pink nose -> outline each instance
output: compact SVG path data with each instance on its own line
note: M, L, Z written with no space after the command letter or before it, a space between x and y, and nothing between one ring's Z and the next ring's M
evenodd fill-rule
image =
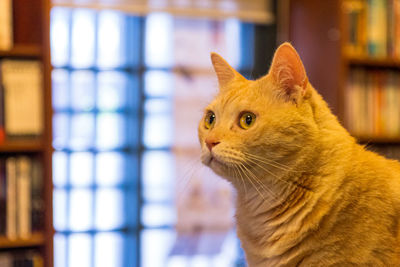
M210 151L211 151L213 147L219 144L221 142L217 141L208 139L205 140L206 145Z

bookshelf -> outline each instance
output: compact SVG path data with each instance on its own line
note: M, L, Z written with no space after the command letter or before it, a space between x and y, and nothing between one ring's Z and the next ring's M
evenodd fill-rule
M286 14L289 19L285 34L291 42L300 52L310 80L315 88L321 93L339 119L361 143L376 144L400 145L400 119L394 117L394 121L384 121L400 113L400 101L389 108L388 100L400 98L400 56L398 51L400 44L396 31L400 31L400 8L396 14L394 6L400 4L399 0L332 0L328 1L310 0L289 0L289 7ZM394 79L393 83L388 81L388 76ZM362 125L357 129L353 129L356 124ZM357 71L360 77L354 78ZM389 127L396 128L389 131ZM362 11L353 11L357 9Z
M52 203L52 130L51 79L49 26L50 20L50 2L46 0L27 1L21 0L11 0L12 5L11 12L12 21L11 26L12 46L8 49L0 49L0 63L7 60L24 61L32 61L39 62L41 66L40 76L41 82L41 113L42 129L40 134L15 136L6 133L4 138L0 138L0 157L5 160L11 157L18 158L23 156L34 159L38 162L41 167L41 198L43 202L43 212L40 223L40 229L33 229L29 236L24 238L18 237L11 239L5 234L0 235L0 253L4 253L13 252L24 253L25 249L29 254L33 250L41 255L45 267L53 267L53 242ZM5 110L1 110L0 115L4 115ZM0 16L5 14L1 12Z

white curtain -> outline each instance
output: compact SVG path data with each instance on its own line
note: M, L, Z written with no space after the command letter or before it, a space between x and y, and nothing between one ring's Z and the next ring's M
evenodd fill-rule
M112 9L134 14L143 15L152 12L166 12L177 16L190 17L201 17L215 19L236 18L244 21L263 24L273 23L274 19L271 0L52 0L53 6L76 7L98 9Z

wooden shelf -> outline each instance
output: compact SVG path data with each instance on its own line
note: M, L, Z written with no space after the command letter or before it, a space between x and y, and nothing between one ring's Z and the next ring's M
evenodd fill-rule
M0 153L26 152L38 152L42 151L44 147L43 142L41 139L20 139L18 140L5 140L4 142L0 143Z
M393 137L387 136L355 136L359 143L378 144L400 144L400 136L391 136Z
M348 56L346 59L347 63L350 65L373 67L396 68L400 68L400 59L388 58L380 58L362 57Z
M0 57L25 58L38 58L42 56L41 46L37 45L16 45L10 50L0 50Z
M41 233L33 233L29 239L23 239L9 240L8 238L4 237L0 237L0 249L15 248L35 247L42 246L45 244L45 239L43 234Z

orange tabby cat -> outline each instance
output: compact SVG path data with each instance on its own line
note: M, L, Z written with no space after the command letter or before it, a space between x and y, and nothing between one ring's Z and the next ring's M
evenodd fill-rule
M198 129L200 142L202 146L202 162L219 175L230 181L237 191L237 232L250 266L400 266L400 164L368 151L358 144L340 124L321 97L308 81L304 67L295 49L289 43L284 43L276 51L269 73L257 81L248 81L232 68L218 55L213 53L211 57L219 82L220 92L208 107Z

